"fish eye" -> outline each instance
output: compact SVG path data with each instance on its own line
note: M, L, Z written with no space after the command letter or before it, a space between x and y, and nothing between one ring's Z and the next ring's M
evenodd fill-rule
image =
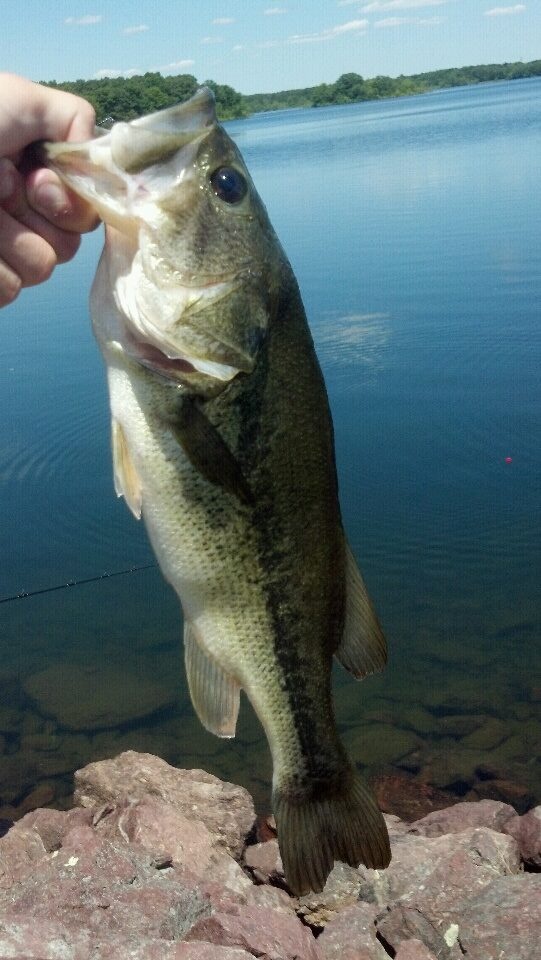
M243 199L247 192L247 183L245 178L239 171L232 167L228 167L224 166L217 169L210 177L210 182L213 189L218 198L229 204L237 204Z

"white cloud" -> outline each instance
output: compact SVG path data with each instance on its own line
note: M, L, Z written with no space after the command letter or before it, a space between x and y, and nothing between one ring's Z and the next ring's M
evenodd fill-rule
M303 43L323 41L334 39L340 35L358 33L364 33L368 25L367 19L356 19L324 30L320 32L309 34L293 35L288 38L288 43Z
M144 72L140 69L121 70L114 68L102 68L93 75L94 79L113 78L123 77L128 78L133 76L142 74Z
M168 73L175 73L193 66L195 62L193 59L185 59L173 62L154 68L155 71L163 74Z
M203 44L208 44L208 45L224 43L223 38L210 36L207 36L202 38L200 42Z
M101 15L85 15L79 18L73 17L65 18L64 23L72 25L83 26L93 25L102 21L104 17Z
M485 11L484 12L484 16L500 16L511 15L521 13L526 10L526 5L522 4L516 4L512 6L504 7L498 6Z
M402 17L389 17L374 22L373 26L377 28L387 28L398 27L410 23L415 22L414 18Z
M127 27L122 30L122 33L126 35L132 35L144 32L150 30L149 26L144 24L139 24L141 25L136 25Z
M364 4L361 8L361 12L366 13L411 9L415 9L432 6L441 6L446 4L449 0L374 0L367 4Z
M234 51L242 51L246 49L246 46L243 44L237 44L232 47L233 52Z
M231 24L235 22L235 18L225 17L218 17L211 21L212 25L226 25Z
M278 7L271 7L264 10L263 14L267 16L283 14L287 12L286 8Z

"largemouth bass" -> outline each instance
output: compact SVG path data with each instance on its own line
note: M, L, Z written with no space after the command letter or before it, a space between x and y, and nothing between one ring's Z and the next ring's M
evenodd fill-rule
M331 691L332 655L358 678L385 666L386 644L343 530L338 499L332 424L326 392L295 278L239 152L216 118L212 93L202 87L188 103L123 124L87 143L46 145L48 161L72 189L92 203L106 224L105 245L91 293L92 324L106 364L110 396L115 487L137 518L143 517L161 570L180 598L184 615L185 660L192 703L204 727L221 737L234 737L241 689L245 691L265 731L273 757L273 805L284 872L293 893L321 890L335 860L382 869L391 860L387 829L375 800L348 757L336 730Z

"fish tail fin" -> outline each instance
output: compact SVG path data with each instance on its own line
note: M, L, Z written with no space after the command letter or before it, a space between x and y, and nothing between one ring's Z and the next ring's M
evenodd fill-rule
M346 777L344 787L325 796L322 789L318 797L301 798L298 791L288 793L287 788L276 788L273 794L273 806L277 827L279 847L287 883L294 895L321 891L336 859L357 868L361 863L370 868L383 868L389 865L391 854L387 827L371 791L355 771L352 776Z

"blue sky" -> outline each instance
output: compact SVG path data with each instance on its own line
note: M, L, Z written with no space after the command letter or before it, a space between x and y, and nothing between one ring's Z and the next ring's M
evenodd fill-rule
M369 77L379 73L393 76L452 66L541 58L541 0L526 0L523 4L499 0L282 0L57 0L0 0L2 23L0 38L0 67L40 80L67 80L159 70L163 73L193 73L200 81L210 79L229 84L244 93L269 91L334 81L341 73L353 71Z

